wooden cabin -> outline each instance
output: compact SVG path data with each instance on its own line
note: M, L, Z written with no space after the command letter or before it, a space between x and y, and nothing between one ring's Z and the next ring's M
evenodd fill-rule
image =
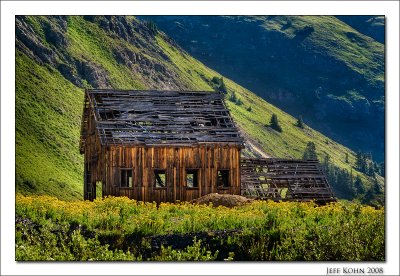
M98 90L85 90L85 94L80 141L80 151L84 156L84 199L93 200L96 196L96 190L101 189L101 195L126 196L135 200L161 202L188 201L209 193L218 193L241 194L240 157L243 141L224 103L222 94L211 92L147 91Z

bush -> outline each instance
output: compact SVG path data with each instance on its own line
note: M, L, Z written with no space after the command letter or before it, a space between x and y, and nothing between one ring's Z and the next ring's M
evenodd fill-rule
M243 104L243 103L240 98L237 97L235 92L233 90L228 99L228 100L234 103L239 106Z
M162 246L160 255L150 259L156 261L211 261L216 259L218 255L219 251L217 249L213 255L211 251L207 251L201 244L201 240L197 241L194 237L193 245L188 247L184 250L173 250L171 246L166 247Z

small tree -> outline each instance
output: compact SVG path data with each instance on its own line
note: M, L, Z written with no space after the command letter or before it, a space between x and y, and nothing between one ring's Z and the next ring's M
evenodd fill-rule
M227 89L223 79L221 76L220 81L220 82L218 90L223 93L225 94L227 93Z
M278 118L276 114L272 114L270 121L270 127L274 129L279 132L282 132L282 129L280 125L279 126Z
M356 155L356 166L358 171L365 173L367 173L367 159L365 154L360 151L358 151Z
M316 148L314 142L308 142L303 155L303 160L318 160L318 158L316 152Z
M252 107L250 106L245 109L249 112L253 111L252 110Z
M373 162L369 162L367 165L367 175L372 176L374 176L375 172L374 170L374 166Z
M374 177L374 182L373 187L375 195L376 194L382 194L382 190L379 184L377 179L375 178Z
M374 191L372 187L370 187L365 194L365 195L362 200L361 202L364 204L372 203L371 202L375 198L375 194Z
M382 161L379 165L380 169L379 172L380 170L379 174L383 177L385 177L385 163L383 162Z
M211 81L214 88L216 90L220 92L225 94L227 93L227 89L223 79L222 77L218 78L219 77L214 76Z
M355 178L354 186L358 194L361 194L365 193L365 189L362 181L360 177L360 176L357 175L356 180Z
M229 98L229 101L236 103L237 99L236 94L233 90Z
M329 174L330 172L330 155L327 153L325 153L323 164L323 167L326 174Z
M304 129L304 123L301 115L300 115L297 120L296 125L298 127Z

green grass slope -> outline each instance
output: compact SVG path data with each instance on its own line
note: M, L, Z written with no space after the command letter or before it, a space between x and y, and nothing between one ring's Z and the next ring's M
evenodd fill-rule
M282 33L289 38L293 39L299 34L299 30L303 30L307 27L313 27L312 33L304 37L304 41L305 47L313 47L313 52L322 50L326 55L330 56L343 63L354 72L356 72L365 79L372 85L383 85L384 79L384 61L382 58L384 51L384 45L367 36L361 34L351 27L343 22L332 16L279 16L269 20L262 18L263 22L263 26L269 30L274 30ZM374 91L378 95L371 95L373 99L382 97L381 91ZM289 21L291 26L286 26Z
M82 199L83 175L83 158L79 154L78 148L83 96L82 87L132 89L172 89L213 90L212 77L223 77L189 55L162 33L150 30L147 25L130 17L105 17L85 18L76 16L68 17L17 17L16 84L16 191L23 194L42 194L53 195L61 199ZM295 126L296 119L260 98L251 92L228 79L224 78L227 89L227 99L234 93L241 101L242 105L226 100L227 104L235 121L247 137L262 148L270 156L300 158L308 141L314 141L321 161L327 153L335 166L350 170L356 160L354 152L308 127L301 129ZM277 114L283 131L279 133L266 126L272 113ZM354 175L360 175L368 187L371 179L360 173L354 171ZM349 157L349 163L344 162L346 153ZM377 176L379 182L383 186L383 178Z
M76 148L79 142L80 122L83 99L83 91L64 79L59 72L48 66L41 66L17 50L16 57L16 180L16 192L32 194L51 194L63 199L82 198L83 188L81 183L83 170L82 165L83 159Z
M302 115L304 119L312 128L316 129L340 143L356 151L371 152L375 160L384 161L384 45L347 24L334 16L146 16L145 19L152 20L192 56L283 110L294 116ZM357 21L358 16L348 16L347 18L364 25L370 23Z

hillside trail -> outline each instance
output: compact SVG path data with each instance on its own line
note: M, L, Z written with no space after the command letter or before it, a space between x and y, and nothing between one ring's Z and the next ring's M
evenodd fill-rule
M262 148L260 144L252 139L239 127L240 135L244 138L245 144L245 148L257 157L260 158L270 158L273 156L268 155Z
M248 140L246 141L250 148L248 149L251 151L257 154L261 156L259 157L266 158L271 158L271 156L267 154L261 149L260 148L260 147L256 145L252 142Z

